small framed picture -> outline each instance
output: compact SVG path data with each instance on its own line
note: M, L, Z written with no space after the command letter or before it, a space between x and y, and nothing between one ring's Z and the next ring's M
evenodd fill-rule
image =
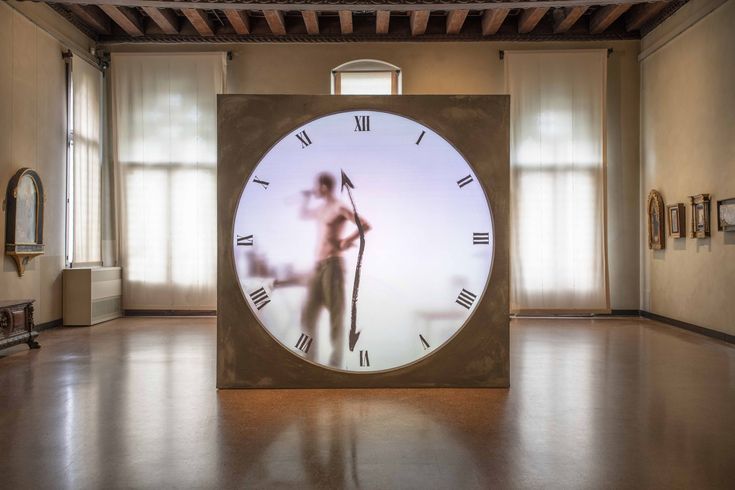
M689 197L692 214L690 234L690 238L704 238L710 236L710 194L700 194Z
M685 207L683 203L679 203L667 206L668 213L669 235L673 238L681 238L686 236L685 227L685 219L686 215L685 211Z
M731 232L735 231L735 198L728 199L717 201L717 218L718 230L727 232Z
M649 249L659 250L665 248L665 224L664 203L661 194L655 190L651 190L648 197L647 215L648 227L648 245Z

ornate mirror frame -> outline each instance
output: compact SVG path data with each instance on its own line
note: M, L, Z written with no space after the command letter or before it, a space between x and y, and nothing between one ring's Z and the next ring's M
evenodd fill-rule
M5 209L6 213L5 254L13 257L16 263L19 276L24 274L27 263L34 257L44 253L43 234L43 224L45 195L40 177L34 170L27 168L20 168L9 182L6 193ZM22 191L21 186L26 178L31 180L35 194L35 212L30 217L19 212L25 204L23 200L24 196L18 193ZM32 241L26 238L29 233L34 237Z
M683 203L678 203L667 206L668 213L669 235L673 238L681 238L686 237L685 222L685 217L686 211Z
M647 214L648 234L648 249L659 250L665 248L665 222L664 203L661 194L655 190L651 190L648 196Z
M692 216L691 217L691 221L690 238L705 238L710 236L710 194L698 194L700 195L689 196Z

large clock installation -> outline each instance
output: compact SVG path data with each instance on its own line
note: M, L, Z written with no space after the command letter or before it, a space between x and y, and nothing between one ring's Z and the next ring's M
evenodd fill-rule
M218 293L219 332L218 387L374 386L507 386L507 245L508 138L506 97L398 97L221 96L219 100L219 272ZM258 125L254 119L254 109L262 116Z

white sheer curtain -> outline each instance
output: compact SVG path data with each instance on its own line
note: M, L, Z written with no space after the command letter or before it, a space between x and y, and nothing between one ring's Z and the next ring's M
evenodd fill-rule
M69 260L72 266L101 265L101 171L102 167L101 138L101 88L102 78L100 70L77 56L72 59L73 113L73 155L71 171L71 211L72 215L70 220L72 245Z
M120 261L123 268L123 300L125 309L215 310L216 305L216 95L224 91L226 61L224 53L184 54L113 54L111 61L113 158L116 176Z
M606 50L571 50L567 51L505 51L506 88L511 97L511 187L512 191L511 232L512 281L511 292L511 310L515 312L592 312L609 311L606 253L605 172L605 136Z

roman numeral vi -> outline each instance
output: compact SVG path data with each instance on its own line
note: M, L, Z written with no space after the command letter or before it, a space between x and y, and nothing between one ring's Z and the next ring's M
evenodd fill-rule
M456 303L464 307L469 310L473 304L475 299L476 299L476 295L467 290L463 288L458 297Z
M308 353L313 340L311 337L303 333L302 333L297 342L295 346L297 349L305 353Z
M304 130L299 133L296 134L297 139L301 142L301 148L303 149L307 147L312 144L312 142L305 130Z
M259 311L268 304L270 300L264 288L262 287L257 290L250 293L249 295L254 304Z
M236 239L237 241L237 245L240 246L253 246L254 242L254 240L253 235L249 235L245 236L237 235Z
M370 131L370 116L354 116L356 124L354 131Z

